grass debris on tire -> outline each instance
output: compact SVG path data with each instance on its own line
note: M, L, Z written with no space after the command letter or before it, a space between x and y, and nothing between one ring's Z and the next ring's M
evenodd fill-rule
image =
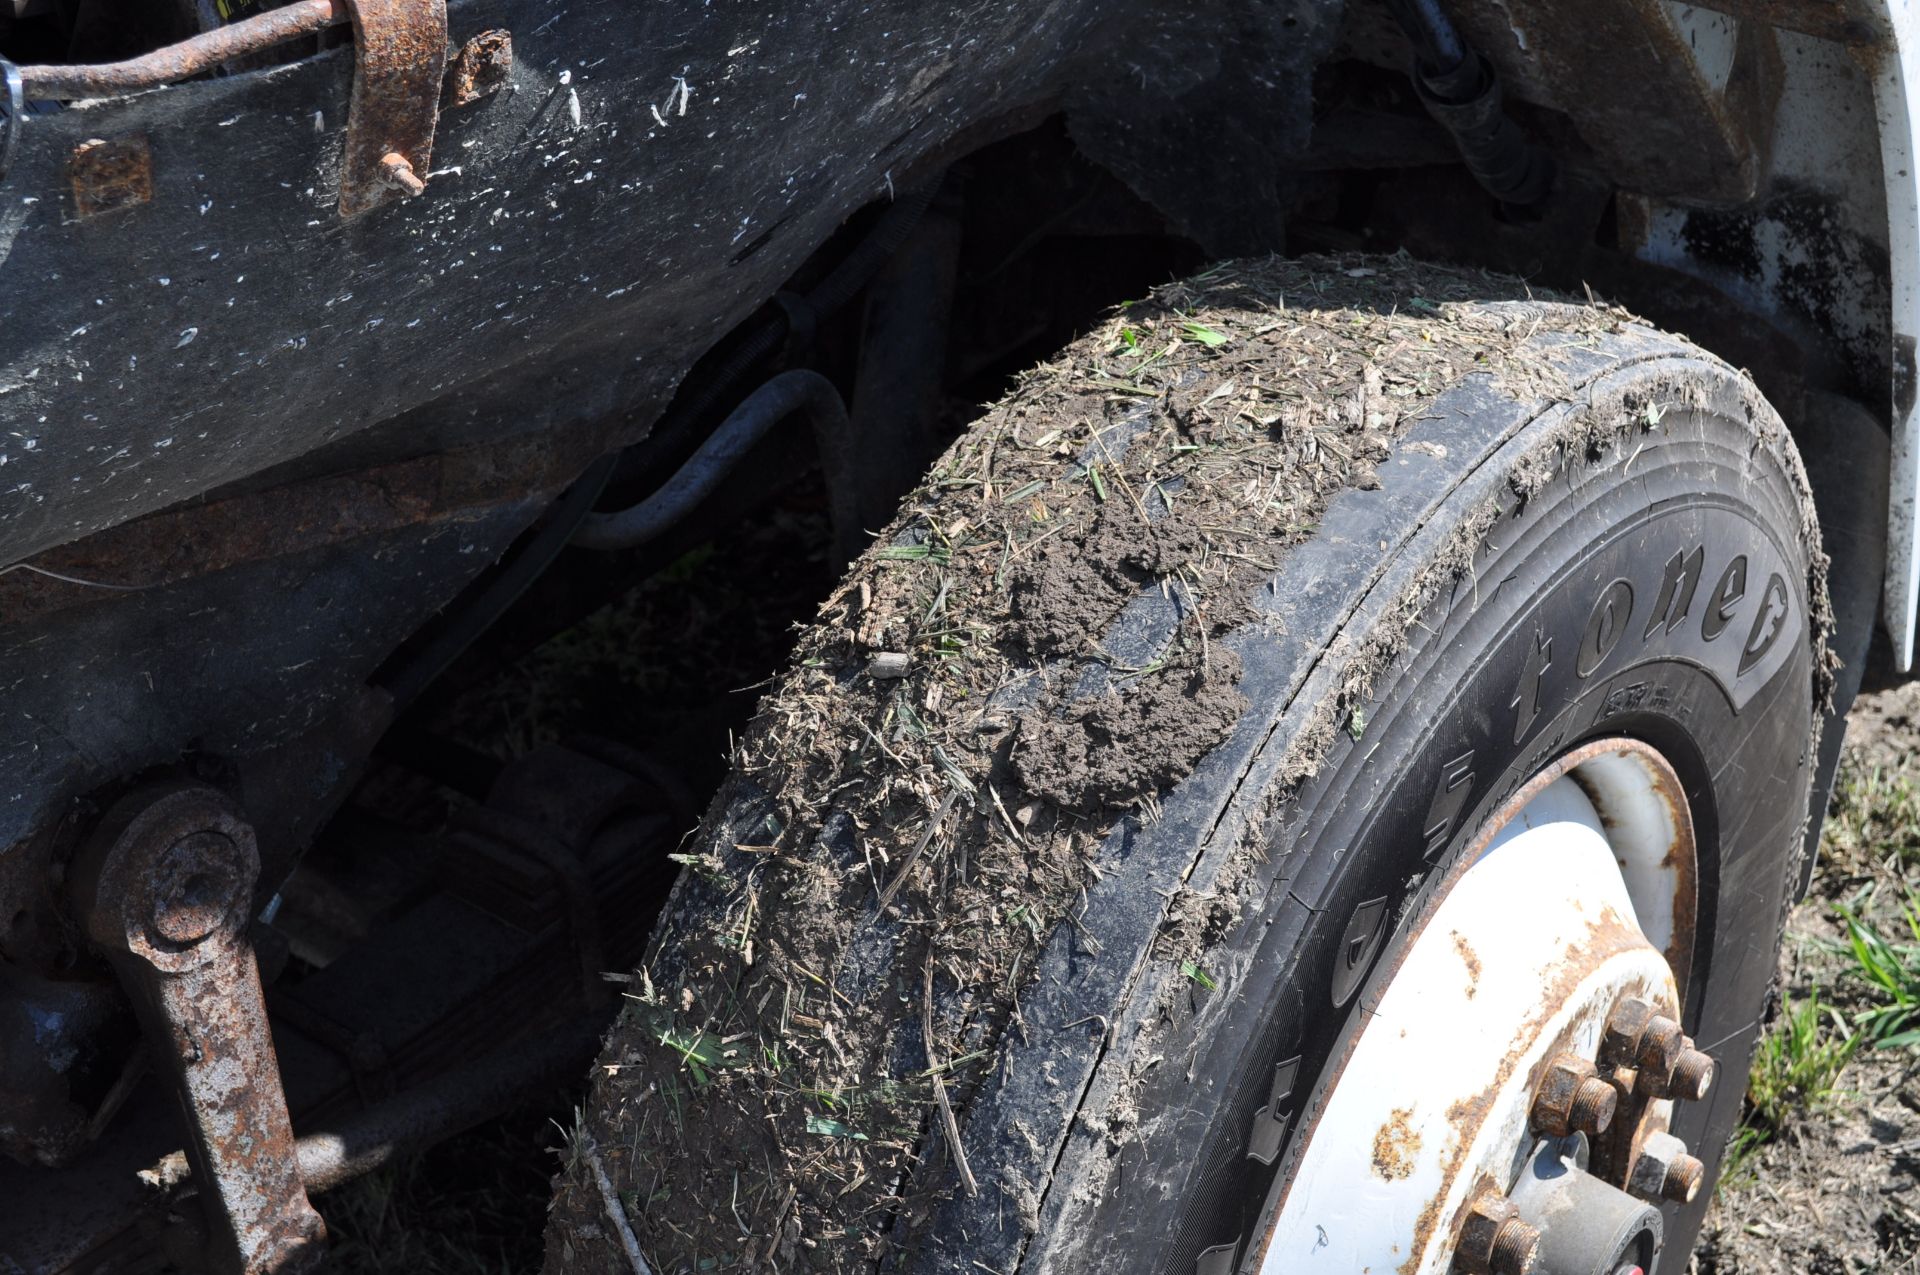
M1641 738L1673 763L1699 842L1695 936L1675 939L1685 1028L1720 1061L1721 1081L1672 1123L1711 1164L1731 1127L1771 973L1826 673L1823 565L1804 480L1784 428L1747 379L1696 348L1610 309L1535 299L1518 281L1391 257L1230 262L1124 310L1023 381L954 443L821 610L741 742L602 1058L548 1230L551 1271L629 1271L632 1244L655 1270L1200 1271L1260 1269L1272 1219L1382 981L1491 813L1553 759L1600 735ZM1706 1196L1667 1220L1668 1247L1688 1245Z

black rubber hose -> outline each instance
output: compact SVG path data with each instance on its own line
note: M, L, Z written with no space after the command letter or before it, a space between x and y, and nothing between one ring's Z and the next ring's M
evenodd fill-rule
M888 259L900 249L924 215L938 193L941 183L937 180L901 196L880 215L871 231L820 283L803 295L810 306L820 314L833 313L850 301Z
M710 377L683 402L675 405L649 438L636 446L653 445L653 450L670 450L678 438L699 421L727 391L734 390L749 371L774 354L793 328L792 307L799 304L812 312L814 319L836 312L851 300L906 241L939 191L939 180L903 194L880 214L869 233L815 287L796 297L788 297L782 311L758 323Z
M846 409L837 390L822 374L806 369L795 369L773 376L739 405L664 486L648 498L625 510L592 514L580 524L572 543L589 549L618 550L637 547L665 531L709 496L751 447L781 421L798 412L805 412L816 431L828 437L845 436L848 426Z
M1511 210L1526 211L1538 205L1550 191L1556 167L1547 151L1530 144L1516 123L1505 113L1503 95L1492 65L1468 45L1436 0L1388 0L1388 7L1412 44L1415 56L1412 76L1417 92L1430 115L1452 135L1469 172L1484 189Z
M413 701L517 600L570 542L598 548L627 547L620 544L596 545L588 538L574 539L599 496L614 476L624 452L599 459L556 504L546 524L509 564L415 653L379 680L399 709ZM799 301L818 315L833 312L849 302L909 237L940 190L938 180L902 195L879 216L869 234ZM784 313L758 326L698 392L664 419L656 435L684 432L756 365L774 353L789 330L790 320ZM829 383L826 387L844 421L845 410ZM631 541L637 545L657 534L657 529ZM635 508L652 507L652 499Z
M1387 0L1387 7L1414 47L1417 68L1423 73L1442 74L1456 69L1467 57L1464 41L1436 0Z

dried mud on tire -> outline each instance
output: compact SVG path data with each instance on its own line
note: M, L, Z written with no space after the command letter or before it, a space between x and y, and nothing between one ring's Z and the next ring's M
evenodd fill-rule
M1023 1182L976 1175L952 1147L980 1087L1008 1060L1001 1045L1024 1031L1019 1002L1049 935L1075 918L1114 824L1157 817L1157 798L1225 738L1245 709L1225 635L1260 620L1248 603L1341 489L1376 485L1375 465L1435 396L1471 373L1489 374L1518 398L1559 398L1560 374L1527 343L1540 332L1605 333L1631 322L1617 311L1539 300L1509 278L1359 257L1230 263L1127 309L1029 375L950 448L799 638L791 670L770 689L702 826L685 847L687 867L594 1074L592 1100L557 1190L547 1243L549 1271L630 1271L629 1244L659 1273L737 1268L867 1270L912 1247L942 1199L976 1192L1031 1228L1040 1204ZM1154 960L1181 961L1228 924L1204 898L1167 898ZM875 656L907 655L905 677L876 676Z

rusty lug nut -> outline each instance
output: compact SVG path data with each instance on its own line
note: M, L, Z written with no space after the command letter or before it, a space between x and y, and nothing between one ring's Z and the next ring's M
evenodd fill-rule
M401 192L407 197L411 198L424 192L425 182L415 171L407 158L397 152L389 152L380 160L380 175L382 183Z
M1598 1078L1594 1063L1575 1055L1563 1054L1552 1059L1536 1092L1530 1113L1530 1122L1534 1132L1553 1137L1566 1137L1576 1132L1597 1136L1609 1126L1617 1108L1618 1094L1612 1085Z
M1462 1225L1454 1256L1455 1268L1469 1275L1529 1275L1533 1271L1541 1238L1539 1230L1522 1219L1517 1206L1496 1192L1488 1191L1475 1201Z
M1649 1201L1667 1200L1679 1203L1691 1203L1698 1194L1704 1179L1705 1165L1688 1153L1684 1142L1670 1134L1656 1133L1647 1137L1629 1175L1628 1187L1633 1194Z
M1665 1091L1680 1056L1691 1044L1676 1021L1659 1013L1651 1003L1639 997L1627 997L1617 1004L1610 1015L1603 1035L1600 1055L1603 1062L1635 1070L1635 1091L1657 1097L1665 1096Z
M1709 1055L1693 1047L1691 1041L1687 1041L1678 1058L1667 1083L1668 1096L1686 1101L1698 1101L1705 1097L1711 1087L1715 1074L1715 1063Z
M1702 1101L1710 1089L1717 1073L1716 1064L1710 1056L1694 1047L1690 1040L1676 1064L1670 1083L1674 1096L1690 1101Z

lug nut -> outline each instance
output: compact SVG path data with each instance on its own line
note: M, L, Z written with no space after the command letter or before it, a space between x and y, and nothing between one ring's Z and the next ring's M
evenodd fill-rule
M401 192L407 197L411 198L424 192L425 182L416 172L407 158L397 152L390 152L382 157L379 167L381 183Z
M1684 1204L1693 1202L1699 1192L1704 1181L1705 1167L1702 1161L1688 1154L1683 1154L1676 1157L1669 1165L1663 1192L1665 1199Z
M1462 1225L1454 1257L1455 1267L1469 1275L1531 1275L1541 1238L1540 1230L1521 1219L1518 1207L1497 1192L1487 1191L1475 1201Z
M1535 1095L1529 1116L1533 1132L1553 1137L1566 1137L1576 1132L1596 1136L1608 1127L1617 1109L1618 1094L1612 1085L1597 1077L1597 1069L1592 1062L1574 1055L1562 1054L1551 1061Z
M1679 1203L1691 1203L1697 1195L1704 1180L1704 1163L1688 1153L1684 1142L1670 1134L1658 1133L1648 1136L1631 1170L1628 1186L1633 1194L1647 1200L1667 1200Z
M1602 1060L1634 1070L1633 1090L1644 1097L1700 1100L1710 1089L1715 1071L1712 1058L1696 1048L1674 1020L1658 1013L1648 1001L1632 996L1616 1005L1609 1019L1602 1042Z

